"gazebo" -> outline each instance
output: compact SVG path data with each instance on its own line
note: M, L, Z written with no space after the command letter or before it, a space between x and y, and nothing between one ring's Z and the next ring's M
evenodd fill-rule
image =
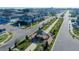
M36 37L41 40L48 40L49 39L49 35L42 30L39 30L41 31L37 33Z

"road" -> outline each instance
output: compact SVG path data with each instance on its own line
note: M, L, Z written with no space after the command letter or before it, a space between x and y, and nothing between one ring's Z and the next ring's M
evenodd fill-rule
M68 10L65 14L64 19L64 21L62 25L56 38L55 44L54 45L51 50L56 51L79 51L79 40L75 38L73 39L74 38L70 35L69 30L69 12Z

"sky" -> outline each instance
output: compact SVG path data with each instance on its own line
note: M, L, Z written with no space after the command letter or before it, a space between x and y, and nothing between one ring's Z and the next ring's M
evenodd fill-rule
M0 7L40 7L38 8L43 7L50 7L63 8L71 8L69 7L74 8L79 8L79 0L0 0Z

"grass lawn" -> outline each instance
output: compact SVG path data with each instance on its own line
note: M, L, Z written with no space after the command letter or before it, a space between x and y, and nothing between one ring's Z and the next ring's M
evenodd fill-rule
M55 22L56 19L55 18L51 20L53 21L51 21L42 28L45 30L54 22Z
M58 32L63 21L63 19L59 19L55 26L54 26L50 32L54 32L55 33L55 37L56 36Z
M8 34L9 37L5 42L9 41L12 37L12 33L10 31Z
M7 39L8 35L9 34L4 33L6 34L1 35L0 38L0 43Z
M48 28L50 26L48 24L44 26L43 29L44 30Z
M39 43L35 49L34 51L43 51L43 44L41 44Z
M52 41L50 45L50 48L49 49L50 51L55 41L57 35L61 26L63 22L63 19L59 19L55 26L54 26L50 32L54 33L53 32L55 33L55 36Z
M16 47L13 48L17 48L22 51L26 49L31 43L31 40L26 40L26 39L22 41L18 43L17 43Z
M6 33L0 36L0 43L3 42L5 40L5 42L6 42L11 39L12 36L12 33ZM9 37L8 37L9 36ZM8 38L8 39L7 39ZM7 40L6 39L7 39Z
M79 29L73 28L73 32L77 35L79 36Z

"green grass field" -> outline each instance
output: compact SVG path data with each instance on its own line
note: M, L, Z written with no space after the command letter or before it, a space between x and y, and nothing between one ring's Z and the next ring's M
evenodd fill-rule
M13 48L17 48L21 51L24 51L32 42L31 43L31 39L26 39L28 40L25 39L21 41L19 41L17 42L15 47Z
M77 35L79 36L79 29L73 28L73 32Z
M6 34L1 35L0 38L0 43L7 39L8 35L9 34L4 33Z

